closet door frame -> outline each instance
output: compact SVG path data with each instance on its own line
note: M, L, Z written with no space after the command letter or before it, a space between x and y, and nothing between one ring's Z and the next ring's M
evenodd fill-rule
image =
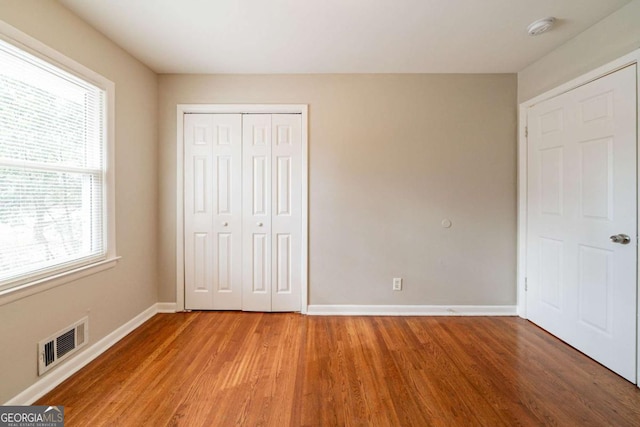
M176 172L176 312L185 311L185 290L184 239L184 115L193 113L214 114L301 114L302 169L301 177L302 181L301 214L301 257L300 312L306 315L308 306L308 105L304 104L177 104Z

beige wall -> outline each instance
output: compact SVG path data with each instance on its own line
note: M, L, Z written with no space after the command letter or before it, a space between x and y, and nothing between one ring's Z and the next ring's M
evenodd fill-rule
M518 73L518 101L523 102L557 86L609 62L632 51L640 48L640 0L635 0L532 64Z
M89 313L91 343L95 342L126 322L157 301L156 235L157 211L157 75L54 1L28 1L0 0L0 19L110 79L116 83L116 171L117 237L118 253L123 257L117 267L0 307L0 403L5 402L37 381L37 342Z
M492 305L515 304L516 190L516 80L515 74L484 75L161 75L159 79L160 181L160 301L175 301L176 105L182 103L309 103L310 138L309 185L310 304L453 304ZM392 277L404 277L404 291L391 292ZM440 225L443 218L451 218L454 227L445 230Z

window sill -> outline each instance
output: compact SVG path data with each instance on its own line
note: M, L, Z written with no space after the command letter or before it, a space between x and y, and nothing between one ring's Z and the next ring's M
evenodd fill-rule
M0 306L4 305L65 284L96 273L115 267L118 261L121 257L117 256L57 274L31 282L23 284L13 288L0 291Z

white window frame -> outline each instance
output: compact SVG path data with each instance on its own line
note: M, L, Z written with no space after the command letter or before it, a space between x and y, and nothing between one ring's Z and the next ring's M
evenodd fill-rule
M104 196L104 221L106 244L106 254L87 264L72 264L67 267L62 266L58 269L53 270L45 276L37 273L22 280L15 286L0 290L0 306L104 270L114 267L120 257L116 255L115 192L115 155L115 84L106 78L13 27L0 19L0 39L17 47L47 62L88 82L105 91L105 144L103 156L105 165Z

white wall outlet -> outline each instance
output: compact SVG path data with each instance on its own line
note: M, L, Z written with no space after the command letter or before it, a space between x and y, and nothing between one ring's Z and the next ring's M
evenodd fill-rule
M393 285L392 287L393 291L401 291L402 289L402 278L393 278Z

